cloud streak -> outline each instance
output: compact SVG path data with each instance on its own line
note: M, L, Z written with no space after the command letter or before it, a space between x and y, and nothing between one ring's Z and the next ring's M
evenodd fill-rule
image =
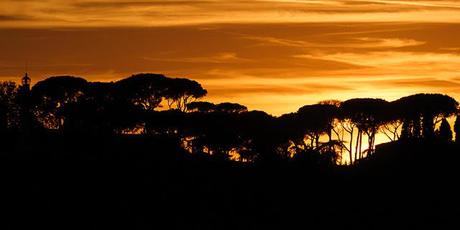
M452 1L352 1L348 0L326 1L261 1L225 1L221 0L205 1L126 1L122 0L108 1L101 0L97 1L80 0L72 1L49 0L35 1L26 1L4 0L0 4L0 15L11 15L25 19L33 17L37 20L0 20L0 27L89 27L112 26L168 26L206 24L215 23L295 23L318 22L423 22L460 22L460 8L456 2Z

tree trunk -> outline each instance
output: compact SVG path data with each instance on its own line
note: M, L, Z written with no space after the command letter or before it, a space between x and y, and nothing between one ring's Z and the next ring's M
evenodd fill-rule
M352 151L353 147L353 135L354 133L353 128L350 133L350 137L349 152L350 164L353 164L353 155Z
M316 144L315 149L317 149L319 148L319 135L317 134L315 134L315 146Z
M372 138L373 134L371 131L368 135L368 149L367 156L370 156L372 153L373 148L372 143Z
M354 161L356 161L358 159L359 147L360 144L359 144L361 140L360 141L360 136L361 130L358 129L356 144L355 151L354 156L355 154Z
M362 139L363 133L362 130L359 134L360 138L358 139L360 139L359 144L359 149L360 159L362 159Z

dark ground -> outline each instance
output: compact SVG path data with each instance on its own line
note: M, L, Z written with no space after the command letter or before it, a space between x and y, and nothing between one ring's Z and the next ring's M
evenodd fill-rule
M215 160L206 157L192 156L185 153L172 141L168 139L133 137L69 139L56 137L41 137L30 141L13 141L3 138L4 146L0 160L0 175L2 195L0 201L2 211L0 229L269 229L330 229L419 229L423 227L430 229L456 229L460 212L459 199L459 147L451 143L430 143L419 141L391 143L379 146L375 155L354 167L323 168L306 165L301 162L288 162L245 164Z

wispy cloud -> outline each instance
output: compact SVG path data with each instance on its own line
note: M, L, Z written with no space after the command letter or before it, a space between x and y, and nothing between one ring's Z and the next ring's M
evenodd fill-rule
M87 27L110 26L163 26L220 23L278 23L333 22L343 21L354 22L460 22L459 5L454 1L388 1L383 0L365 1L339 0L335 1L287 1L283 0L235 1L212 0L204 1L176 1L172 0L154 1L136 1L116 0L112 1L98 0L82 0L68 1L52 0L30 1L3 0L0 4L0 15L13 15L20 18L28 18L33 17L38 20L4 20L0 21L0 26L5 27Z
M314 58L318 58L358 65L361 65L383 69L390 70L394 69L417 70L423 71L427 69L432 70L427 73L432 73L434 70L457 71L460 64L460 55L453 53L420 53L412 52L390 51L380 51L382 52L356 53L332 53L330 54L322 53L303 55L299 55L296 57Z
M212 63L219 63L223 64L228 63L235 63L248 62L252 61L249 59L238 57L237 53L229 52L221 52L223 53L218 53L214 55L209 56L187 57L174 58L166 57L144 57L145 60L152 61L165 62L188 63L205 63L203 64Z
M0 22L5 22L24 21L32 20L35 18L27 16L23 15L4 15L0 14Z

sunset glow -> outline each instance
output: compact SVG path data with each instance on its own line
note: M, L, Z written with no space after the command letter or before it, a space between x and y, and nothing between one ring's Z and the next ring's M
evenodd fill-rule
M187 77L198 81L210 92L205 100L216 102L231 101L247 105L249 109L263 110L275 115L295 111L301 106L327 99L344 100L355 97L379 97L391 100L414 93L425 92L446 93L460 100L460 1L397 1L385 0L353 1L349 0L301 1L220 1L115 1L93 0L62 1L56 0L26 1L0 0L0 77L4 80L17 80L27 68L34 82L53 75L72 75L81 76L93 81L111 81L140 72L162 73L174 77Z

